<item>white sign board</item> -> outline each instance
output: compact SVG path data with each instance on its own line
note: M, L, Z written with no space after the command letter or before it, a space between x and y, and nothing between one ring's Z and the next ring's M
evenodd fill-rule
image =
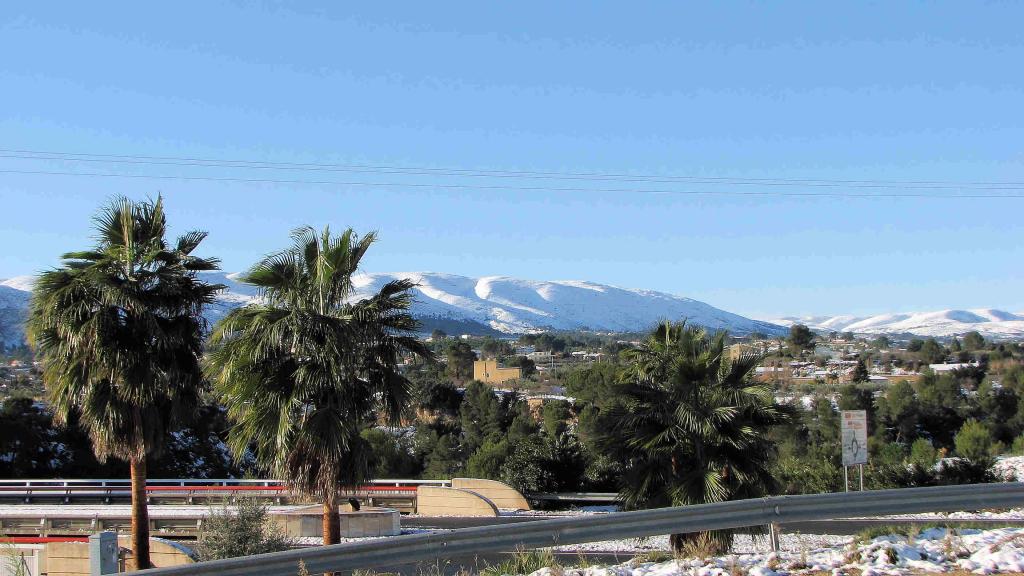
M866 412L862 410L841 411L841 433L843 465L848 466L868 463L867 425Z

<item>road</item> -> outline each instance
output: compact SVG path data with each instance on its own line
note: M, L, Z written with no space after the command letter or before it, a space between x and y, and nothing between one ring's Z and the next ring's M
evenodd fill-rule
M807 534L852 535L874 526L917 525L941 522L937 520L925 520L911 521L899 519L844 519L834 520L797 522L783 525L783 532ZM443 529L453 529L516 523L566 517L564 516L503 516L495 518L449 517L413 517L402 517L401 522L403 528ZM994 527L1007 525L1024 526L1024 520L942 520L943 524L959 525L972 524L990 524Z
M921 525L939 521L922 520L912 521L900 519L846 519L838 520L796 522L782 526L784 533L843 535L852 535L874 526ZM441 576L449 576L461 573L478 573L483 567L500 563L508 557L508 553L473 557L453 558L438 562L413 566L396 566L381 568L374 571L395 573L404 576L421 576L426 573ZM452 529L521 523L556 518L562 518L566 516L505 516L494 518L446 517L413 517L402 517L402 528L441 529ZM633 553L624 551L619 553L609 552L561 552L555 554L556 560L563 566L579 565L584 562L591 564L618 564L633 558ZM1024 520L949 520L941 523L953 525L984 524L994 527L1011 525L1024 527Z

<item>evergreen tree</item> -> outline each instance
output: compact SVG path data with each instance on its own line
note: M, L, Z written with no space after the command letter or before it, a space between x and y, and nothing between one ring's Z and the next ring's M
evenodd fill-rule
M863 358L859 358L851 376L851 381L855 383L866 383L870 381L870 374Z
M501 403L495 395L493 388L479 381L473 381L466 388L460 410L460 416L462 431L462 447L469 454L475 453L486 441L499 441L502 435L504 415L501 408Z

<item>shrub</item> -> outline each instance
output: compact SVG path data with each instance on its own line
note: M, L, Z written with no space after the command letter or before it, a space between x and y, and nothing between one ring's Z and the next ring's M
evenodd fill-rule
M557 572L561 571L554 557L553 553L550 549L532 550L525 550L521 548L513 553L505 560L497 564L488 566L480 572L480 576L527 575L543 568L551 568Z
M912 443L911 447L909 460L911 464L914 464L924 469L932 469L938 461L938 453L929 440L924 438L919 438Z
M992 438L987 428L974 419L966 421L955 436L954 441L957 454L973 463L987 462L990 457L992 446Z
M200 560L204 561L252 555L286 550L292 547L292 542L281 530L268 515L267 507L250 498L242 498L233 508L226 506L220 509L214 509L203 521L195 550Z

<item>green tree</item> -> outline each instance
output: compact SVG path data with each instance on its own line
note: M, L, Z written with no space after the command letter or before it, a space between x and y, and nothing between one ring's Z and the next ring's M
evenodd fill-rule
M920 418L920 408L913 387L905 380L900 380L890 386L879 402L879 416L884 427L890 432L889 439L898 442L908 442L917 437L917 430Z
M866 383L870 381L870 375L865 362L862 358L858 360L851 377L851 381L855 383Z
M462 467L458 444L450 433L439 437L433 448L427 457L425 464L424 477L430 479L451 479Z
M544 425L544 429L547 435L552 438L556 438L561 435L568 428L568 421L571 415L570 404L564 400L552 400L544 403L542 410L542 416Z
M477 358L470 345L466 342L459 340L455 340L450 344L445 352L446 373L449 377L458 382L463 382L472 379L474 371L473 364Z
M911 464L915 465L925 470L929 470L933 469L938 461L938 452L933 446L930 441L924 438L919 438L911 444L909 460Z
M927 433L938 446L952 448L954 432L961 427L965 419L967 401L960 384L955 378L947 374L940 375L927 374L916 382L914 386L920 409L920 428Z
M240 498L234 507L213 510L203 520L197 542L196 551L201 561L206 561L282 551L290 549L293 543L283 532L274 519L269 516L267 508L254 498Z
M480 346L481 352L485 358L494 359L498 359L504 356L510 355L514 353L514 349L508 341L500 340L490 337L485 337Z
M731 361L723 332L711 336L702 329L689 326L663 324L637 349L630 351L619 394L625 404L611 407L602 415L605 423L599 444L615 459L626 465L619 494L628 508L639 508L706 503L761 496L772 492L776 485L769 467L773 452L767 429L788 419L785 410L775 403L771 387L754 381L752 375L762 357L751 353ZM676 534L670 538L673 549L680 552L687 541L703 536ZM731 532L708 535L726 549L731 542Z
M469 477L500 480L502 468L509 455L509 444L507 440L501 440L496 442L490 441L485 442L467 461L466 472Z
M478 381L473 381L466 388L460 410L460 417L462 429L462 444L467 453L471 454L475 452L487 441L497 442L502 437L504 416L501 403L495 395L495 390L488 385Z
M367 428L361 434L368 444L370 458L369 467L373 478L403 478L414 477L421 472L420 464L412 455L408 442L403 438L397 437L385 430L378 428Z
M613 402L616 397L617 390L616 385L620 369L615 365L608 362L597 362L588 366L577 368L568 374L565 379L566 393L580 402L602 407Z
M954 441L957 455L974 463L988 462L991 458L992 440L991 436L983 424L973 419L967 420L957 433Z
M919 353L923 363L929 364L935 364L944 362L946 355L945 349L933 338L930 338L923 343Z
M855 384L848 384L841 387L839 392L838 405L839 411L856 410L865 410L869 428L875 417L875 409L873 393L869 390Z
M207 234L195 231L184 234L173 246L165 240L166 220L162 198L139 203L120 197L101 210L95 219L98 244L91 250L65 254L63 267L43 273L35 284L27 324L27 333L38 360L42 362L49 400L58 423L67 423L77 412L99 458L116 458L129 462L132 481L132 543L136 567L149 569L149 524L145 493L147 459L161 453L171 428L197 406L202 382L199 363L204 325L201 312L222 286L207 284L197 278L197 272L217 270L217 261L191 255Z
M805 325L801 324L795 324L790 327L790 332L788 342L794 354L799 354L801 351L813 348L815 336L813 332Z
M548 456L548 450L539 436L532 436L519 441L512 447L511 451L502 468L502 481L523 493L540 492L548 491L554 489L554 480L552 472L547 464Z
M976 331L972 331L965 334L963 338L963 349L970 351L983 350L986 344L985 339Z
M511 364L512 367L519 367L521 370L521 375L523 378L527 378L537 373L536 365L533 360L525 356L518 356Z
M374 411L396 425L410 398L409 384L398 368L398 360L406 352L429 359L432 353L412 335L418 324L408 312L413 282L406 280L391 281L366 298L354 302L352 277L376 236L371 233L360 238L350 229L335 237L326 228L318 235L311 227L294 230L292 247L258 262L241 280L260 289L262 301L232 311L214 328L206 372L221 396L233 421L229 443L237 455L253 447L256 461L302 493L323 502L323 543L339 543L338 488L362 483L369 475L370 453L361 431L376 418Z

